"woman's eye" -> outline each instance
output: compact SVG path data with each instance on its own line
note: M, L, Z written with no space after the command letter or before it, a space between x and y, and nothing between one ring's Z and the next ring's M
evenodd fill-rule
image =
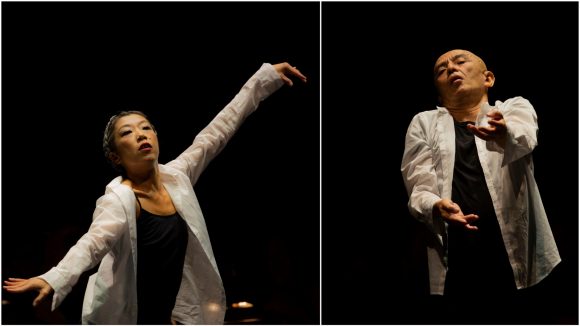
M151 127L149 126L144 126L143 129L146 130L151 130Z
M132 132L130 130L126 130L126 131L121 132L121 136L124 136L129 134Z

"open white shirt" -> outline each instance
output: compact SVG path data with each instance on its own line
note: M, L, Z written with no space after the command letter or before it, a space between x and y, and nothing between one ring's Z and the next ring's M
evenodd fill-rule
M533 174L532 152L537 144L537 116L530 102L521 97L515 97L504 102L496 101L495 106L483 105L477 118L476 125L488 124L486 114L494 108L503 114L507 128L506 142L503 148L493 141L485 141L477 137L475 139L479 158L497 217L518 290L539 283L561 260L556 246ZM435 110L422 112L413 117L407 132L401 170L409 197L408 207L412 215L425 223L432 232L433 238L428 245L428 253L430 288L431 294L443 294L445 284L447 251L443 244L447 235L445 222L441 219L434 219L432 215L433 204L443 198L451 199L455 152L455 136L453 119L446 108L439 107Z
M161 180L168 192L177 211L189 225L189 237L183 270L183 275L172 318L183 324L223 324L226 307L225 294L202 213L193 188L198 178L207 165L224 147L249 114L257 108L259 103L283 85L282 80L271 64L263 64L261 68L246 82L238 94L196 137L192 144L176 159L164 165L159 165ZM98 271L89 278L83 305L82 320L83 324L133 324L137 322L136 268L137 264L136 199L131 188L121 184L122 178L118 177L107 185L105 194L98 199L90 228L68 252L58 265L39 277L47 281L54 290L52 309L57 308L84 272L100 263Z

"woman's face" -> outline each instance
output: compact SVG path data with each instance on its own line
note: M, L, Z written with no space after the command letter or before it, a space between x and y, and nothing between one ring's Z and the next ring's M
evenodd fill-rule
M122 165L127 172L135 171L135 169L146 168L151 165L157 163L159 155L159 149L157 135L149 121L141 115L135 114L132 114L119 118L114 127L114 141L116 150L112 159L114 163Z

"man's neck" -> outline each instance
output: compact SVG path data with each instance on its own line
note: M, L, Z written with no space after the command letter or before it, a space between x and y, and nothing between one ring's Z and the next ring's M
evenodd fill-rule
M479 105L476 106L471 108L447 108L447 109L454 119L455 121L460 122L465 122L469 121L471 122L475 122L479 113L480 109Z
M482 105L488 102L487 96L483 96L478 102L464 103L453 103L445 106L456 122L464 122L468 121L475 122L480 111Z

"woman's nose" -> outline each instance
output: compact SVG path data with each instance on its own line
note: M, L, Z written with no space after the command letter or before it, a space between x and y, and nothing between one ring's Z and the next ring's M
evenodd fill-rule
M142 131L138 131L136 132L137 140L137 141L141 141L143 139L147 139L147 137Z

